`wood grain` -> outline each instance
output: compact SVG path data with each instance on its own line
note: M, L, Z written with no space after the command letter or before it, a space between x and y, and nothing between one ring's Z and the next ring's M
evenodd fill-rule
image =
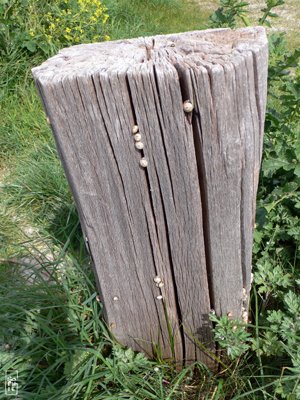
M238 318L245 318L250 287L252 234L259 169L261 158L267 75L267 42L264 30L258 27L232 31L228 29L211 30L76 46L65 49L32 71L55 137L59 153L76 202L82 227L92 256L98 287L104 306L106 320L116 338L124 344L153 356L159 352L163 357L186 362L197 360L210 364L211 358L203 348L214 351L209 313L213 307L219 315L231 313ZM132 129L137 124L144 148L136 149ZM192 113L184 113L182 103L188 99L195 105ZM148 162L146 169L140 166L142 157ZM153 281L156 276L162 278L160 287Z

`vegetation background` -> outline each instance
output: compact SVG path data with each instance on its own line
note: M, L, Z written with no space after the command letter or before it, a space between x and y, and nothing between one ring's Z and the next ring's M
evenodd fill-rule
M0 187L1 191L0 226L0 382L0 399L7 399L4 389L6 375L19 373L19 399L127 399L138 400L209 399L300 399L300 127L300 90L299 37L294 34L298 22L290 19L276 20L276 10L284 15L297 15L296 0L267 0L260 11L256 1L223 0L199 3L185 0L105 0L0 0ZM77 213L58 158L54 143L32 80L30 69L65 46L78 43L224 26L239 26L250 23L263 24L269 29L270 52L268 109L266 119L264 153L257 204L257 217L253 255L254 280L250 313L252 322L247 325L210 315L215 327L215 337L220 347L221 362L217 374L198 362L178 372L172 360L149 360L142 354L136 354L115 342L101 319L101 307L89 266L90 262L82 238ZM288 27L287 37L281 32L283 27ZM272 29L273 20L280 31Z

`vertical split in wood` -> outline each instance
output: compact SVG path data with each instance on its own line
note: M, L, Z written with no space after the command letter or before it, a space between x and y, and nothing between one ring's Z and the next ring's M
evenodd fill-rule
M78 46L62 50L59 54L32 71L52 127L61 159L78 208L81 224L88 241L107 322L116 338L123 343L152 356L159 350L163 357L185 362L197 360L211 364L210 356L201 348L214 349L209 311L214 308L218 314L242 318L248 306L250 286L252 233L255 210L255 199L261 158L267 75L267 42L263 28L249 28L233 31L228 29L212 30ZM138 126L139 141L143 145L136 147L132 127Z

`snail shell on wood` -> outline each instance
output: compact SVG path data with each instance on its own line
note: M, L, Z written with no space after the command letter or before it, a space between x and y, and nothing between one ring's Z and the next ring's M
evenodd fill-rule
M141 134L138 133L134 135L134 139L137 143L138 142L141 140Z
M248 321L248 312L247 311L243 311L242 314L242 318L243 322L247 323Z
M148 161L144 158L143 157L140 161L140 166L144 168L146 168L148 165Z
M183 108L184 112L189 113L193 111L194 107L193 103L189 100L186 100L183 104Z
M137 142L136 141L135 146L138 150L142 150L144 148L144 144L141 142Z
M162 280L159 276L157 276L153 279L155 283L159 284Z
M134 134L138 133L139 129L140 128L136 125L135 124L132 128L132 133Z

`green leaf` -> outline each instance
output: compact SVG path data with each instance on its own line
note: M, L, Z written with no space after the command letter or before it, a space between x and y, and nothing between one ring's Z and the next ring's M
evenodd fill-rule
M277 18L278 16L278 14L271 12L269 12L268 15L270 17Z
M293 169L293 165L286 160L278 159L274 158L271 158L264 160L262 169L265 175L269 175L273 173L281 168L283 168L287 171Z
M34 53L36 50L36 43L32 41L27 41L23 43L23 47L30 51L30 52Z
M298 164L297 165L294 170L295 175L299 177L300 177L300 163Z

